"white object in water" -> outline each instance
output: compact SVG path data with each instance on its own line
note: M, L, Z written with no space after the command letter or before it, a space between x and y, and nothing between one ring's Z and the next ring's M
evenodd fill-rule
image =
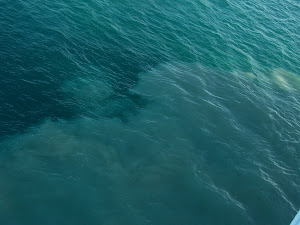
M300 209L297 214L293 220L290 225L300 225Z

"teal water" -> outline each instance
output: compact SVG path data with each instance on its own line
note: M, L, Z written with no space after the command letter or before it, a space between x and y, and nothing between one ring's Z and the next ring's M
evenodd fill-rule
M108 225L129 224L195 225L202 224L289 224L300 208L300 5L296 0L281 1L199 0L155 1L88 0L84 1L60 0L45 1L37 0L0 0L0 220L0 224L10 225L29 224L61 224L65 225L102 224Z

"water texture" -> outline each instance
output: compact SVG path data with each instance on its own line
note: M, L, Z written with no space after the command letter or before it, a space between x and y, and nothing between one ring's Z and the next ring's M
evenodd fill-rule
M0 220L1 224L15 225L24 224L103 224L107 225L128 224L196 224L289 224L300 208L300 18L300 4L296 1L245 1L233 0L121 1L92 0L82 1L0 0Z

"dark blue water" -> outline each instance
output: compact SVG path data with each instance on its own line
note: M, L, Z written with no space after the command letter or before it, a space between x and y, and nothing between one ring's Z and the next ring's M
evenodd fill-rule
M103 224L107 225L128 224L289 224L300 207L300 19L300 4L296 1L230 1L222 0L154 1L123 1L89 0L82 2L68 0L62 1L19 0L9 1L0 0L0 220L0 224Z

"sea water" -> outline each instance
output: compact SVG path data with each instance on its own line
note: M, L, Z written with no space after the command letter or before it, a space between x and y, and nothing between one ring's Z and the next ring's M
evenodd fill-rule
M98 224L110 225L129 224L193 225L206 224L290 224L300 207L300 3L295 0L284 1L198 0L157 1L99 0L74 1L69 0L0 0L0 225L55 224L69 225Z

